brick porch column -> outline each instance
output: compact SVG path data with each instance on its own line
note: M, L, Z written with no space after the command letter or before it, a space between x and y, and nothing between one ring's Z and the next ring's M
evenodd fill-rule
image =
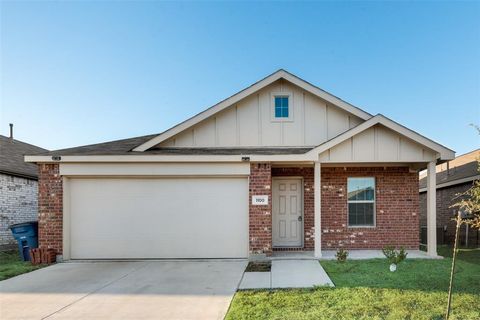
M264 254L268 256L272 254L272 217L271 210L272 196L271 185L272 181L271 176L271 163L250 163L249 195L249 250L250 254ZM252 205L252 195L268 195L268 205Z

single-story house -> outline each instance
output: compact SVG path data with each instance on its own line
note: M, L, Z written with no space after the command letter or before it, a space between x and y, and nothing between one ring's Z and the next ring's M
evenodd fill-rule
M37 200L38 192L38 169L36 164L24 162L24 156L28 154L43 153L49 151L47 150L21 141L13 139L13 130L11 129L10 137L0 135L0 250L6 250L14 248L17 246L9 228L10 225L23 222L37 220L38 212Z
M25 161L39 164L39 246L53 248L66 259L206 258L245 258L251 255L270 255L278 250L296 250L313 251L314 257L321 257L322 250L342 247L349 249L379 249L390 244L417 250L419 245L419 212L418 171L425 168L434 173L436 164L454 158L453 151L379 114L374 116L284 70L280 70L168 130L158 134L55 151L35 156L27 156ZM429 174L427 192L429 231L435 231L435 174ZM435 234L428 243L428 254L436 255Z
M455 216L458 209L450 207L460 200L463 193L470 189L475 181L480 179L480 173L478 170L478 162L480 158L480 148L459 156L452 160L436 166L436 185L437 239L437 244L453 244L455 236L456 223L455 222ZM420 209L421 242L426 244L427 214L427 208L426 201L427 195L426 172L421 172L419 177ZM461 245L480 245L480 231L472 229L466 225L462 225L459 234L459 240Z

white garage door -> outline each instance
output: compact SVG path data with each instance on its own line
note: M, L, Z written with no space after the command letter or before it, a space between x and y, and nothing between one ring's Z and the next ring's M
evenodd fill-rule
M70 254L72 259L161 258L231 258L248 257L248 183L246 178L163 178L161 179L71 179L69 184L70 204Z

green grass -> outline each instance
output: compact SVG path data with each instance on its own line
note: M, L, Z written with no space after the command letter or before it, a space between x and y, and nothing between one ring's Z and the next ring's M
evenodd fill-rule
M321 263L335 284L337 288L327 288L261 291L240 291L235 295L226 319L230 320L235 319L442 319L446 307L451 261L449 249L443 246L438 252L448 257L440 260L407 259L398 266L397 271L393 273L388 270L389 263L385 259L359 260L350 260L342 264L332 261L322 261ZM466 249L459 252L457 263L451 319L480 319L480 249Z
M0 252L0 281L25 273L44 267L44 265L38 265L34 266L29 262L25 262L20 260L19 253L16 251L10 251L8 252Z

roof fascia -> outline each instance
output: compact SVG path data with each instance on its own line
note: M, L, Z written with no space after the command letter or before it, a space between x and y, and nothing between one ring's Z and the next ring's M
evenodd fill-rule
M320 98L355 115L364 120L373 117L368 113L338 98L331 94L284 70L279 70L245 89L181 123L136 147L131 151L143 152L156 145L189 128L236 103L241 100L282 78Z
M437 184L436 189L439 189L451 186L456 186L454 185L462 184L480 179L480 175L475 175L473 176L454 180L439 184ZM419 193L422 193L427 191L427 188L425 187L419 189Z
M438 153L438 160L450 160L455 158L455 152L407 128L380 114L379 114L351 129L322 144L311 150L307 154L318 156L321 153L358 134L377 124L380 124L434 151Z
M154 146L179 133L200 122L234 104L259 90L280 79L281 77L281 72L276 72L243 90L226 99L179 124L153 138L134 148L132 151L136 151L143 152Z

